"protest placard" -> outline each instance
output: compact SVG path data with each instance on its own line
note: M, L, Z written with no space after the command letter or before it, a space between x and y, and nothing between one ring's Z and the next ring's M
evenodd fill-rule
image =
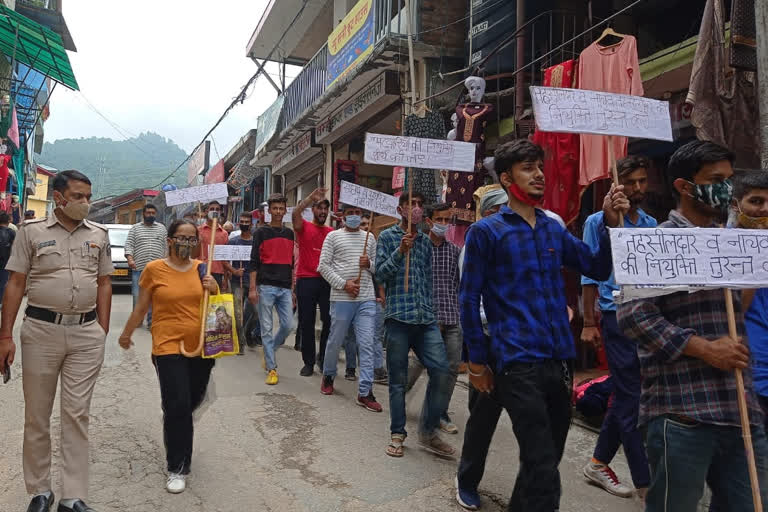
M637 96L617 94L597 91L549 87L530 86L536 126L538 130L550 132L584 133L600 135L613 135L669 141L673 140L668 102Z
M724 288L756 288L768 286L768 230L754 230L708 228L688 229L632 228L628 229L612 229L610 233L616 284L622 285L652 285Z
M340 203L359 207L364 210L375 212L375 213L400 219L402 217L397 213L398 199L391 195L380 192L346 181L342 181L340 188L339 199Z
M311 208L306 208L302 213L302 218L308 222L312 222L314 218ZM283 223L292 223L292 214L295 207L288 207L285 214L283 218ZM264 215L265 223L271 223L271 215L268 210L268 206L264 206Z
M214 250L214 255L213 259L217 261L247 261L251 259L251 251L252 247L249 245L215 245Z
M198 202L206 203L215 200L219 200L224 204L226 204L228 193L227 183L216 183L212 184L192 187L165 192L166 202L167 207L174 206L187 203Z
M392 166L401 166L465 172L473 172L475 163L475 144L466 142L366 133L364 159L364 163Z

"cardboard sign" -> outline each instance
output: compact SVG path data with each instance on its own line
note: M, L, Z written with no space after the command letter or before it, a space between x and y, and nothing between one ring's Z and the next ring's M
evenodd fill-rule
M636 96L577 89L534 86L530 87L537 130L550 132L583 133L601 135L612 135L669 141L673 140L669 106L668 102Z
M196 202L206 203L215 200L220 200L222 204L226 204L228 195L227 183L216 183L212 184L192 187L165 192L166 202L167 207Z
M251 258L251 253L252 245L214 245L214 255L213 259L217 261L249 261Z
M400 219L400 215L397 213L398 201L396 197L364 187L342 180L340 188L339 199L340 203L360 207L361 209Z
M405 168L401 166L393 168L392 189L398 189L403 188L405 184Z
M724 288L759 288L768 286L768 230L703 228L694 229L678 228L671 229L651 228L623 228L610 230L615 280L618 285L649 285Z
M392 166L401 166L443 170L452 170L462 172L474 172L475 158L475 144L461 141L455 141L366 133L364 159L364 163Z

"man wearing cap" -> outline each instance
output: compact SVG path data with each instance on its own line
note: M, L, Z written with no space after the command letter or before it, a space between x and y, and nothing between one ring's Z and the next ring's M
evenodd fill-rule
M51 475L51 457L50 418L59 381L61 386L60 439L62 498L57 512L94 512L87 504L89 452L88 432L91 397L104 359L105 339L109 327L112 294L111 277L113 270L108 233L105 227L86 220L90 207L91 181L78 171L64 171L57 174L53 182L55 209L50 217L27 222L19 230L7 268L11 273L5 294L0 327L0 370L13 363L16 349L13 339L13 328L27 284L28 304L21 328L22 372L25 412L23 451L23 471L27 492L33 496L27 512L49 512L54 502Z
M331 204L325 197L328 189L318 188L294 208L292 215L292 223L298 245L299 258L296 270L296 297L298 308L298 326L304 365L300 372L301 376L313 376L315 362L321 370L331 324L330 313L330 286L317 271L325 237L334 229L325 225ZM319 304L322 324L319 352L316 351L315 340L315 317ZM313 221L309 223L303 219L302 212L312 206Z

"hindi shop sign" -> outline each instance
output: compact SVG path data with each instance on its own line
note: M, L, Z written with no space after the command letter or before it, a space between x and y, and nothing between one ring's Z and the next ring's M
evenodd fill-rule
M188 162L188 179L187 183L192 183L198 175L207 171L209 167L210 149L210 141L206 140L194 150Z
M217 183L215 184L205 185L169 191L165 191L166 204L168 207L187 203L198 202L206 203L214 200L220 200L225 204L228 196L228 189L226 183Z
M311 130L306 132L297 139L284 151L275 157L272 167L273 173L278 174L278 171L284 168L292 162L296 160L313 147L312 132Z
M668 102L636 96L577 89L531 86L531 91L536 125L538 130L550 132L583 133L601 135L612 135L669 141L673 141L669 106Z
M401 217L397 212L399 198L380 192L346 181L341 181L340 186L339 201L340 203L354 206L383 215L400 219Z
M651 228L610 229L615 279L618 285L706 286L711 287L742 288L746 285L756 288L768 286L768 230L723 229L717 228L677 228L673 229Z
M473 172L475 161L475 144L461 141L455 141L366 133L364 159L365 163L392 166L401 166L443 170L451 170L463 172Z
M373 0L360 0L350 11L328 37L327 73L326 78L328 86L344 76L352 70L372 53L375 41Z

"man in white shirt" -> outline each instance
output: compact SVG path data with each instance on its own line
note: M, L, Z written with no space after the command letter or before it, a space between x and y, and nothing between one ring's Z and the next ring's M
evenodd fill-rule
M331 327L324 360L321 393L328 395L333 394L333 382L337 372L338 355L349 330L353 327L358 344L360 366L357 404L373 412L381 412L382 408L372 393L374 370L376 303L373 276L376 248L375 238L360 228L363 211L358 207L346 205L343 209L345 227L328 234L324 241L317 270L331 287L330 303Z

